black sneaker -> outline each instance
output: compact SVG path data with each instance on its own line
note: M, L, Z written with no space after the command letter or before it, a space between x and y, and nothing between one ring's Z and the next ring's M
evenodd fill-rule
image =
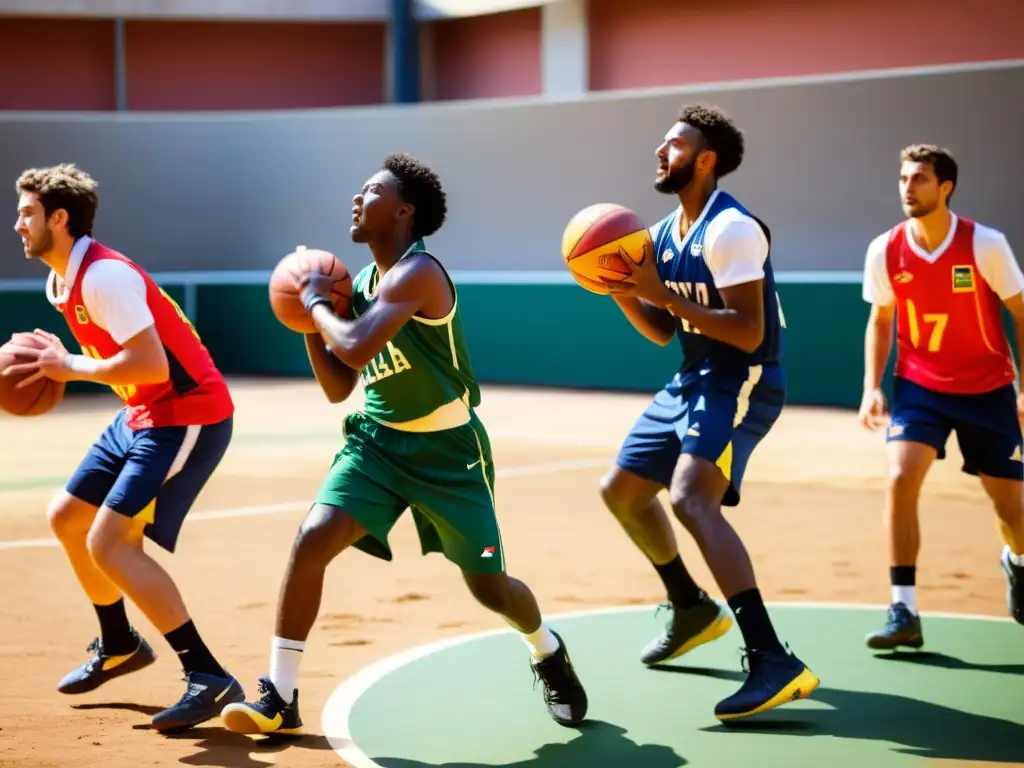
M137 632L133 634L138 644L132 653L121 655L111 655L106 653L99 638L94 638L87 648L87 652L95 654L91 658L64 676L58 685L58 691L65 694L79 694L88 692L117 677L140 670L152 664L157 659L154 651Z
M576 673L564 643L557 633L552 632L558 641L559 647L555 653L537 662L531 661L531 666L536 680L542 683L544 701L551 716L559 725L572 726L581 723L585 718L588 707L587 695Z
M749 674L739 691L718 703L715 709L715 715L719 720L727 721L759 714L793 701L808 697L819 685L820 681L808 667L793 654L786 650L774 651L746 650L743 662L749 661Z
M1007 602L1010 615L1020 624L1024 624L1024 567L1013 564L1010 558L1010 551L1009 546L1005 546L1002 553L1001 566L1007 581Z
M251 735L264 734L301 735L303 726L298 707L298 691L294 689L292 703L285 702L268 676L261 676L258 680L259 699L252 703L242 701L228 705L221 714L224 725L228 730L238 733Z
M680 608L668 603L663 603L658 608L658 612L667 607L672 613L663 633L650 642L642 651L640 658L643 663L648 665L660 663L679 657L699 646L719 638L726 634L733 624L730 610L711 598L701 590L700 600L696 605L684 608Z
M218 716L227 705L244 700L244 692L238 681L231 677L224 677L200 673L192 672L186 674L187 688L180 700L174 705L154 715L152 722L153 728L162 733L180 733Z
M912 613L904 603L898 602L889 607L885 627L867 635L866 643L869 648L880 650L893 650L900 646L918 649L923 646L923 635L920 617Z

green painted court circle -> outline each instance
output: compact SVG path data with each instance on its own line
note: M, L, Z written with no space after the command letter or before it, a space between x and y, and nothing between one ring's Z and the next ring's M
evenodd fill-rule
M864 647L863 636L884 622L884 607L774 605L769 608L781 636L823 681L812 697L727 728L713 717L714 705L741 685L740 634L736 626L723 638L659 669L647 669L636 658L664 621L650 608L600 611L552 618L550 624L565 640L590 699L589 722L578 729L563 728L549 720L533 681L523 640L507 630L436 643L381 661L341 685L329 700L323 716L323 731L340 756L358 768L485 768L675 768L683 766L810 765L888 766L921 764L923 758L1002 763L1024 762L1024 628L1010 621L943 615L924 615L925 650L898 654L877 654Z

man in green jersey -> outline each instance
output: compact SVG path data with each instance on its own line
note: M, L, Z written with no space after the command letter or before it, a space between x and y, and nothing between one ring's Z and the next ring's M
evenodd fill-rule
M331 403L347 399L360 377L365 391L365 407L343 420L345 440L295 540L280 594L269 675L259 678L259 700L226 706L222 715L226 728L240 733L301 733L296 677L306 640L318 613L326 566L350 545L376 557L391 561L388 533L407 507L411 508L424 553L441 552L460 569L471 592L482 605L498 613L525 638L550 716L561 725L576 725L586 717L587 699L561 638L544 624L536 600L526 585L508 576L494 505L494 472L488 436L474 409L480 403L480 391L471 369L453 283L441 263L427 251L422 239L438 231L446 216L446 198L437 175L414 157L391 154L353 199L352 241L368 245L374 260L353 279L353 320L336 316L330 301L332 278L318 275L294 275L304 303L320 333L306 336L306 348L315 376Z

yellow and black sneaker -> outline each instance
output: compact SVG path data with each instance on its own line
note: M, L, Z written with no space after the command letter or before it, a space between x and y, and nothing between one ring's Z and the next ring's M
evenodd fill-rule
M294 690L291 703L285 702L268 676L261 676L258 680L259 699L254 702L242 702L230 704L223 709L221 717L225 727L232 732L251 735L272 734L295 736L301 735L303 727L298 707L298 689Z
M748 677L738 692L716 704L715 715L719 720L727 721L759 714L787 703L808 697L818 686L820 681L804 663L788 650L777 650L769 651L746 649L743 659L744 670L748 672ZM749 659L749 671L746 664Z
M663 608L668 608L672 613L664 631L643 649L640 656L642 663L649 665L662 663L681 656L699 646L719 638L726 634L733 625L730 608L715 601L701 590L698 603L694 606L684 607L675 606L670 603L663 603L658 608L659 613Z
M94 654L91 658L69 673L58 683L58 691L65 694L81 694L94 690L103 684L117 677L143 669L153 663L157 657L152 649L140 635L132 633L137 644L131 652L124 654L107 654L99 637L95 638L87 648L87 652Z

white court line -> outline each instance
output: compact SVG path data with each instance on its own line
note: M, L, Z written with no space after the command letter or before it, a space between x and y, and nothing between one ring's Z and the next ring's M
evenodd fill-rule
M263 505L200 511L191 514L186 518L186 522L279 514L310 508L312 500L305 500ZM589 459L558 461L500 469L496 470L496 478L512 478L547 474L608 466L610 459ZM54 538L37 538L39 539L0 540L0 551L7 550L45 548L59 547L59 542Z
M512 628L500 628L445 639L414 647L371 664L345 680L334 690L325 705L321 719L322 733L339 756L354 768L382 768L361 750L352 738L350 726L351 712L359 697L373 685L389 674L416 661L450 648L478 640L500 635L517 633ZM877 604L814 602L779 602L771 601L766 603L768 607L780 607L822 610L886 610L889 605ZM616 606L580 611L546 615L544 621L572 620L601 615L652 611L657 606L651 605ZM962 613L934 612L921 612L922 617L993 622L1011 622L1010 618Z

